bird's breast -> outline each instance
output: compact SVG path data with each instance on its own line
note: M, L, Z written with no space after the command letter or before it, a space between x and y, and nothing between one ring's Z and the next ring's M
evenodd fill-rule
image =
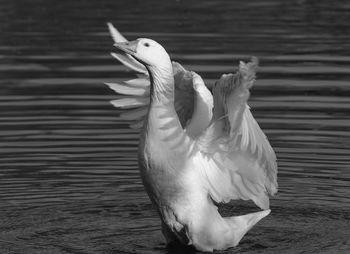
M146 189L151 197L166 202L173 202L171 201L185 198L190 192L193 182L190 181L194 172L191 171L192 156L187 154L183 149L179 149L172 147L164 141L159 137L146 137L145 141L139 155L141 175Z

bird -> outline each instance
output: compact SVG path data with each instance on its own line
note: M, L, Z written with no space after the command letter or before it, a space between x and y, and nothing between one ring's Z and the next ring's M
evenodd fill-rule
M123 109L120 118L130 121L130 127L141 130L138 153L138 163L143 184L148 195L161 220L163 234L168 244L189 245L200 251L211 252L215 250L224 250L237 246L245 234L259 221L270 213L269 198L278 191L277 174L277 159L274 151L265 135L254 118L247 103L258 66L258 60L255 56L247 63L240 61L237 72L222 75L215 83L211 92L197 73L187 70L180 64L171 60L164 47L152 39L144 38L128 41L111 23L107 23L116 51L110 54L129 69L137 73L137 78L115 83L105 83L113 90L123 97L110 101L114 106ZM236 216L222 217L218 210L218 203L226 203L238 199L253 201L262 211Z

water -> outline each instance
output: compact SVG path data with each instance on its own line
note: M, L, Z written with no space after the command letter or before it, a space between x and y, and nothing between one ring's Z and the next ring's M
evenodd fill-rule
M136 152L139 133L128 129L127 123L118 117L119 112L107 102L118 97L102 83L133 77L108 54L113 48L105 23L111 20L128 38L149 37L162 43L173 58L201 75L209 86L223 73L232 72L240 59L247 60L253 55L260 57L261 66L258 72L258 80L252 91L250 102L254 115L267 135L277 154L279 169L279 192L271 201L272 213L245 236L238 247L224 253L350 253L350 137L350 34L350 4L345 1L311 1L303 0L284 2L275 0L257 1L136 1L55 1L51 0L19 1L2 0L0 8L0 253L184 253L185 250L168 249L160 232L160 222L143 189L138 173ZM239 202L222 208L223 214L246 213L255 208L250 204Z

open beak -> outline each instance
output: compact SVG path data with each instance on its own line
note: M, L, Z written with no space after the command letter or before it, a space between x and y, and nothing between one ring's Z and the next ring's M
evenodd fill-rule
M120 50L128 54L132 55L132 56L136 54L137 44L138 44L138 40L134 40L136 41L124 42L119 42L114 44L115 47Z

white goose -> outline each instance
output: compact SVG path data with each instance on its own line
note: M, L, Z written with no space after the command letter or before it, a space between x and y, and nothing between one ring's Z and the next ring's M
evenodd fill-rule
M197 249L203 251L223 250L237 245L246 232L260 220L269 214L269 196L277 193L277 167L275 154L264 134L253 117L246 102L249 97L249 89L253 84L258 61L254 58L247 64L240 62L238 73L224 75L215 83L212 96L199 75L186 70L179 64L171 61L169 56L163 47L153 40L144 38L129 42L110 24L108 24L110 32L120 52L111 54L132 70L140 73L138 79L107 85L118 93L128 96L111 102L114 106L122 108L136 108L122 113L121 117L128 120L136 120L131 124L131 128L142 128L139 149L139 165L144 186L162 221L162 231L168 243L175 242L193 246ZM264 211L238 216L222 218L215 203L228 202L233 199L251 200Z

